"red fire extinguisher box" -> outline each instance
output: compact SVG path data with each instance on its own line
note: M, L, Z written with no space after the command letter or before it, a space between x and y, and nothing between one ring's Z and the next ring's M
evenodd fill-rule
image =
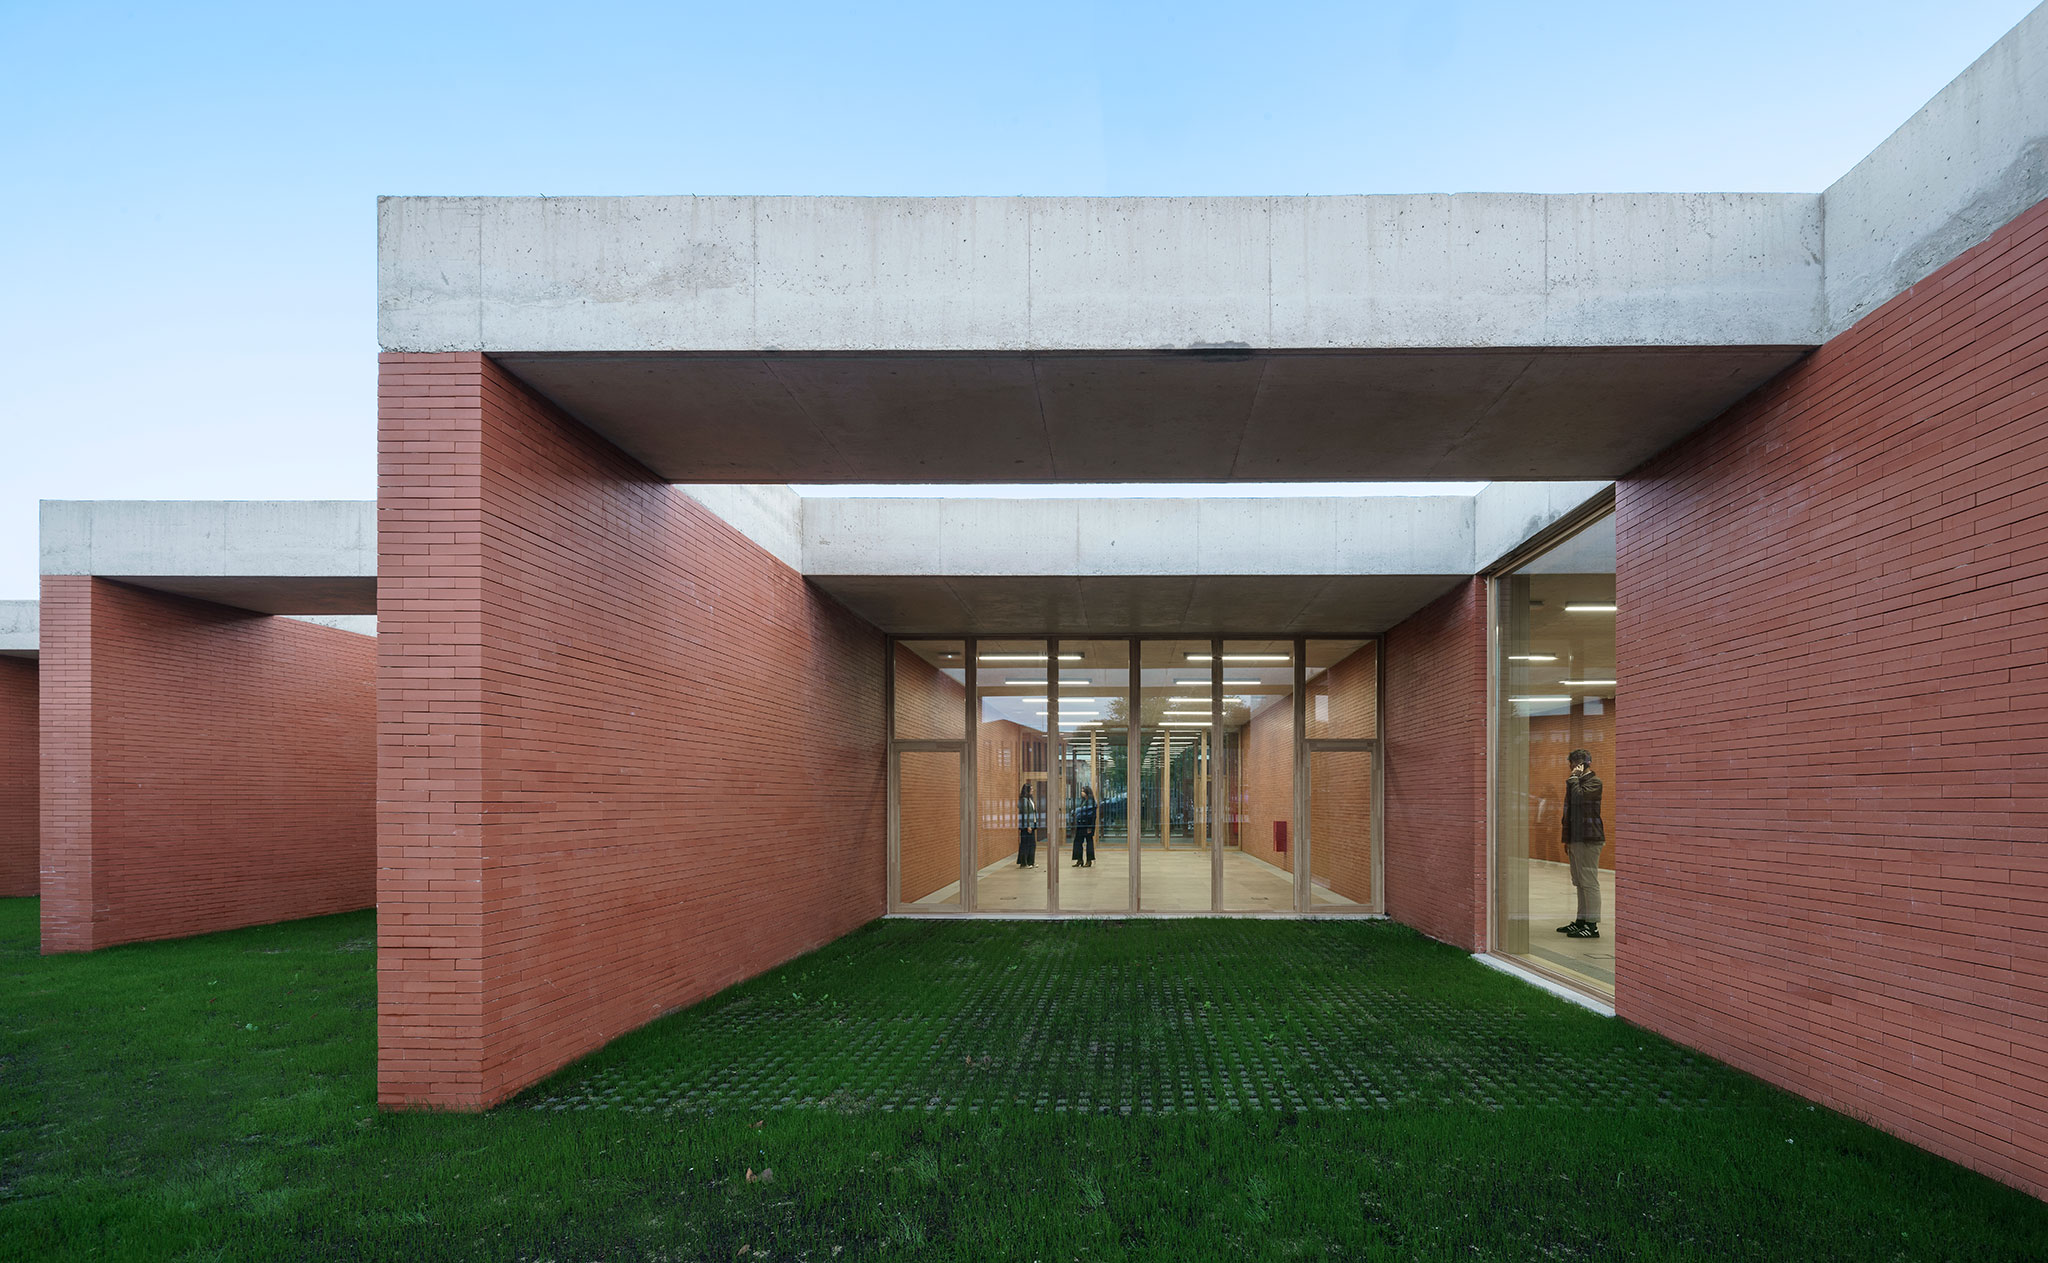
M1289 822L1285 820L1274 820L1273 825L1273 843L1275 852L1284 854L1288 851L1289 835Z

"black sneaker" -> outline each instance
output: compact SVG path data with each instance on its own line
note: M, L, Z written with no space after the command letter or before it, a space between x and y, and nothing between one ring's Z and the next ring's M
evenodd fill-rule
M1566 930L1568 937L1580 939L1597 939L1601 937L1597 923L1585 922L1579 922L1573 928Z
M1574 933L1579 927L1585 924L1582 920L1575 920L1565 925L1556 927L1556 932L1563 934L1570 935Z

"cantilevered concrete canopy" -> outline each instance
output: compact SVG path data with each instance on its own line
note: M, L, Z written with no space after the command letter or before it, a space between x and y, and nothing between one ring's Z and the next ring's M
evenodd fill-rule
M374 501L43 501L41 508L41 570L45 575L92 575L262 613L300 615L374 615L377 556Z
M677 481L800 482L1613 478L1702 423L1817 344L1826 323L1819 196L1766 194L1561 195L1475 194L1353 197L1098 199L707 198L387 199L380 206L380 338L388 351L481 350L661 475Z

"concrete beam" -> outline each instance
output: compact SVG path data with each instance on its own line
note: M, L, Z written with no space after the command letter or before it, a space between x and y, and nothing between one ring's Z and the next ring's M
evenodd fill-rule
M377 543L374 501L43 501L41 509L41 569L45 575L93 575L263 613L280 614L370 614L375 612Z
M40 602L34 600L0 600L0 655L30 658L36 658L39 653Z
M763 484L688 484L678 488L791 569L802 570L804 501L787 485Z
M1121 498L1065 499L812 497L803 501L803 571L809 578L842 575L1022 576L1360 575L1470 574L1473 551L1473 500L1465 496L1408 497Z
M1833 336L1979 242L2048 194L2048 8L2037 8L1824 193L1827 336Z
M1503 482L1490 483L1473 498L1473 573L1483 573L1556 522L1573 513L1614 485L1609 481L1553 483Z
M390 351L1085 351L1229 348L1511 348L1813 344L1824 321L1820 198L1810 194L1471 194L1258 198L909 198L757 197L381 198L379 205L379 342Z

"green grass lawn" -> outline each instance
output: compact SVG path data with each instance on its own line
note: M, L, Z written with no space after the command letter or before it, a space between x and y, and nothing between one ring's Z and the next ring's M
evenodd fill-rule
M374 1109L374 935L368 912L49 960L37 955L34 900L0 901L0 1258L1019 1259L1431 1258L2048 1259L2048 1206L1639 1031L1566 1005L1391 924L1326 922L882 923L621 1040L487 1116L380 1114Z

